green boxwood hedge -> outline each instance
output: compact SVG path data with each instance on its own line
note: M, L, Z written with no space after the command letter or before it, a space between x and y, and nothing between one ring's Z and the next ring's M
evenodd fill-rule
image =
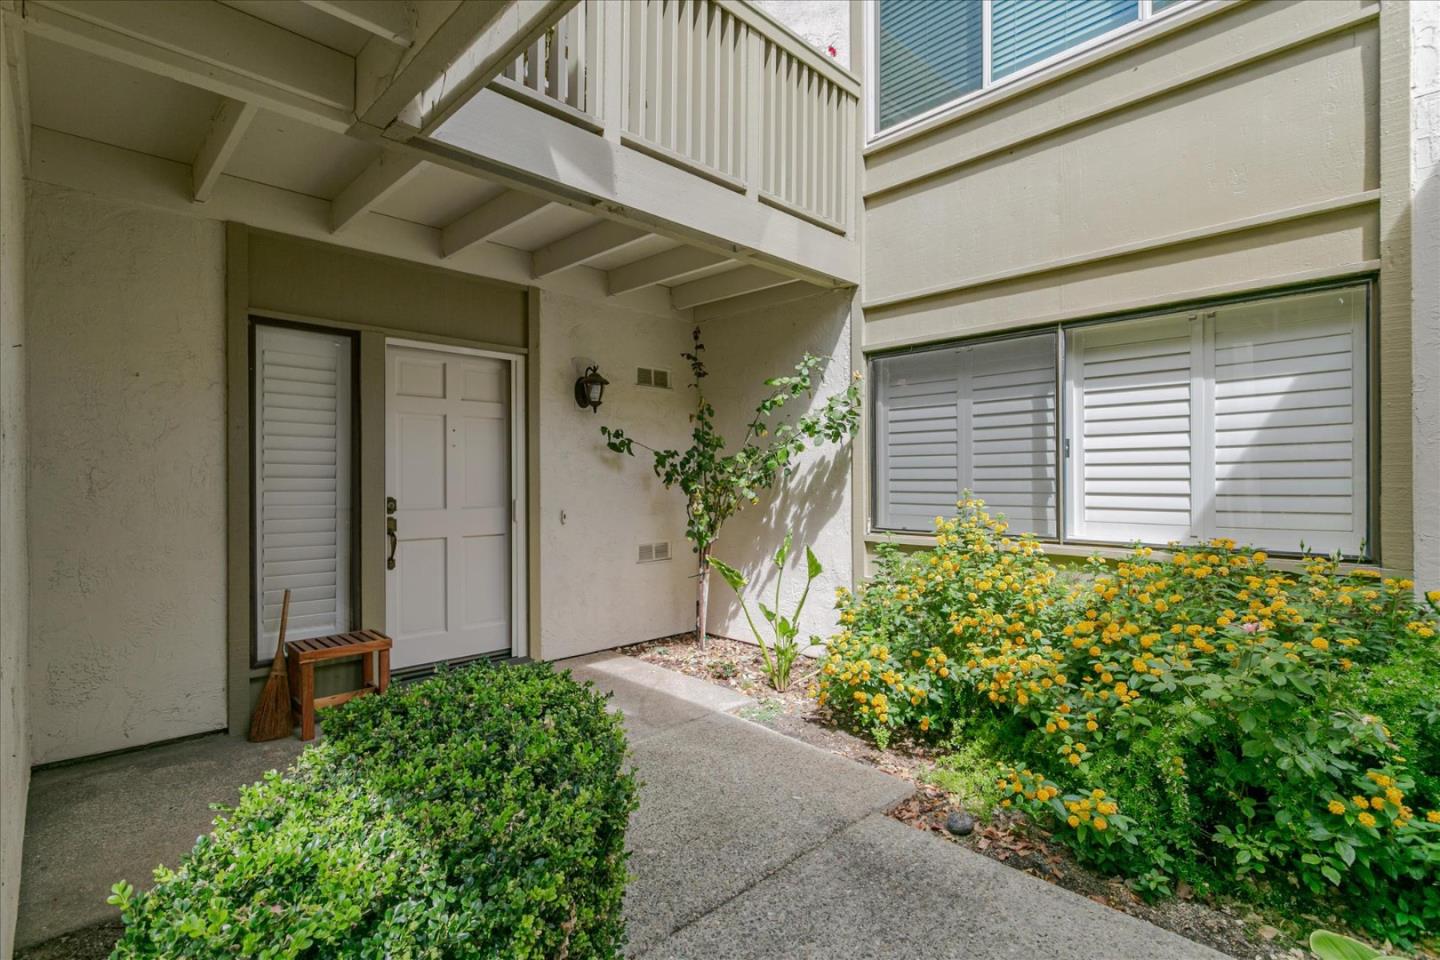
M625 942L621 906L627 875L624 839L637 785L625 768L626 742L618 717L606 713L603 695L541 665L461 668L352 702L324 714L325 740L305 753L292 770L244 789L237 807L222 814L176 869L158 868L155 887L144 894L118 883L112 901L121 907L126 929L111 958L571 958L617 958Z

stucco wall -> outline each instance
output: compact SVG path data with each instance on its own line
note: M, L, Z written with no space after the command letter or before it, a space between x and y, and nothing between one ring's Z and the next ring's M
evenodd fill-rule
M5 60L10 47L6 33L12 21L0 18L0 959L11 956L18 894L30 760L26 679L28 612L28 566L26 536L26 477L27 435L25 393L26 324L24 318L25 219L21 140L11 72Z
M850 0L752 0L753 4L766 12L827 55L830 48L835 50L834 58L842 66L849 67L851 63L850 26Z
M542 290L540 300L538 375L540 449L538 509L540 513L541 606L540 655L551 660L680 632L694 626L693 555L685 538L682 494L663 489L653 472L649 452L638 448L633 459L609 452L599 431L601 424L624 429L628 435L660 449L686 443L691 396L681 354L689 347L689 327L672 315L641 313L602 301ZM577 358L588 358L610 380L599 412L579 408L573 397ZM635 386L637 365L665 369L672 373L672 390ZM637 562L639 544L668 539L673 560L649 563Z
M32 182L28 222L29 407L31 416L30 527L32 568L30 678L33 760L42 764L225 727L225 446L223 241L222 226Z
M1411 3L1411 111L1413 212L1412 216L1413 374L1415 485L1415 570L1417 582L1427 589L1440 585L1440 1Z
M814 583L801 622L801 636L829 637L837 622L833 607L836 587L852 585L850 474L852 449L848 446L825 445L804 452L793 477L736 516L725 526L714 555L743 571L751 581L746 597L758 618L757 600L773 602L776 572L771 559L787 532L793 534L795 554L784 575L781 608L788 616L805 584L803 546L812 546L825 571ZM850 379L850 293L834 292L750 313L708 321L702 328L710 377L706 381L707 394L720 413L719 424L734 450L757 403L768 391L764 379L787 374L805 352L830 358L814 397L782 419L820 408L828 397L846 388ZM746 639L751 634L733 592L719 577L711 579L710 632Z
M1405 5L1346 0L1187 7L1134 33L1103 54L1081 57L988 94L911 136L881 141L866 154L864 332L865 351L1127 311L1287 284L1379 271L1381 280L1380 395L1381 560L1403 570L1410 562L1409 256L1395 246L1404 212L1381 188L1398 180L1384 151L1406 132L1386 125L1382 88L1381 23L1405 16Z

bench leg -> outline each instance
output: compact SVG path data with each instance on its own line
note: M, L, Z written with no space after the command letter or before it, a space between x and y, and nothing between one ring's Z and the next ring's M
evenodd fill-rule
M288 686L290 697L291 719L292 726L300 724L301 714L299 693L300 687L300 672L297 655L288 649L288 644L285 652Z
M301 717L301 740L306 741L314 740L315 735L314 676L314 664L310 663L300 664L300 685L299 694Z
M390 679L390 650L386 649L377 651L378 663L377 691L383 693L387 690Z

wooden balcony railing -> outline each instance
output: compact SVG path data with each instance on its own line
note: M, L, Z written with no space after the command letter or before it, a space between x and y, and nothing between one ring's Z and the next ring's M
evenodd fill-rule
M852 75L743 0L584 0L511 66L495 86L500 90L721 184L798 217L843 234L850 230L855 193L859 84Z

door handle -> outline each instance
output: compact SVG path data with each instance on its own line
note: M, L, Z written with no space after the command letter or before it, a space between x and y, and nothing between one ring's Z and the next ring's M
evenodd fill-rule
M396 566L396 562L395 557L398 544L397 525L397 519L392 516L387 518L387 535L389 543L389 551L387 559L387 570L394 570Z

